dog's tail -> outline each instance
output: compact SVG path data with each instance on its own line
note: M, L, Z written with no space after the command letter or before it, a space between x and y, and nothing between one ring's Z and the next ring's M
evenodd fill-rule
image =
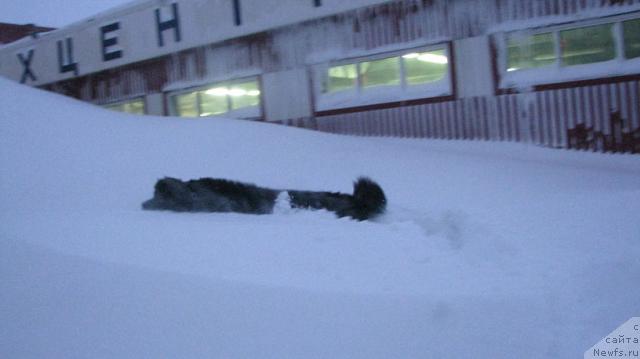
M350 216L358 220L366 220L381 214L385 211L387 202L386 197L381 187L374 181L366 177L360 177L354 182L353 203L351 210Z

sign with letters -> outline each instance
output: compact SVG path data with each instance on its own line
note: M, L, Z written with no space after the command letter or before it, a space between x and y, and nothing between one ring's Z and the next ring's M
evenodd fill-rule
M0 75L7 77L26 84L38 86L150 59L188 49L224 41L233 38L257 33L285 25L342 12L368 5L382 3L388 0L352 0L348 2L341 0L203 0L199 1L181 0L151 0L147 2L135 2L125 6L41 35L36 38L24 39L0 47ZM291 16L267 16L275 12L291 14Z

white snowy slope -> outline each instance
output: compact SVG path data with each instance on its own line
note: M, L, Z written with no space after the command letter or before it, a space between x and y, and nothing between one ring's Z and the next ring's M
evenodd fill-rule
M623 322L640 313L640 156L593 154L502 143L364 138L331 135L267 124L218 119L194 120L130 116L105 110L0 79L0 358L575 358ZM384 187L389 203L388 213L373 223L339 219L327 212L294 211L274 215L198 214L141 211L140 203L151 197L155 180L167 175L185 179L209 176L246 181L270 187L351 192L351 182L359 175L369 175Z

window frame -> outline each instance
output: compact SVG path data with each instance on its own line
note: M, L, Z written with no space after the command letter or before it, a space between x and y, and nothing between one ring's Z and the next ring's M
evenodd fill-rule
M420 102L432 102L442 99L455 98L455 62L452 44L451 40L442 42L353 57L345 58L320 64L313 65L313 85L314 107L316 114L326 112L354 110L369 107L392 107L397 104ZM444 76L436 81L417 84L408 84L406 65L403 56L412 53L418 53L429 52L443 50L447 59L447 64ZM364 87L362 83L361 70L362 63L380 60L389 58L397 58L399 63L399 84ZM328 76L330 68L338 66L351 65L356 65L356 76L355 87L340 91L332 92L324 92L328 85ZM391 89L397 92L393 98L383 99L381 94ZM371 100L366 97L370 95L380 95L378 99Z
M263 117L264 96L262 82L262 77L258 75L216 81L201 85L175 90L169 91L165 93L167 101L169 116L179 117L186 119L213 118L215 117L230 118L253 119L259 119ZM232 109L232 100L230 95L226 95L227 112L203 116L201 94L205 90L216 87L227 87L246 82L255 82L260 93L258 96L259 100L257 105L244 107L236 109ZM175 102L175 97L196 92L196 108L198 115L193 117L181 116L178 113Z
M496 89L499 92L516 88L538 87L550 85L609 78L619 76L634 76L632 67L640 64L640 57L632 58L626 58L625 53L623 28L622 23L626 21L640 19L640 10L627 13L608 16L599 18L575 21L559 24L511 30L493 34L494 44L498 50L497 55L494 59L494 70L497 78ZM573 30L612 23L612 32L615 55L613 59L609 60L583 64L563 65L560 34L562 31ZM544 66L529 68L524 68L513 71L508 71L508 45L509 35L519 33L527 36L532 36L547 33L552 33L554 44L555 57L553 62ZM617 73L611 73L610 63L617 63Z

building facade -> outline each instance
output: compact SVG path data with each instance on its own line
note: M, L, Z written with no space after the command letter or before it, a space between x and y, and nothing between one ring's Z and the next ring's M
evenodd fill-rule
M14 80L122 111L214 120L218 116L266 121L343 134L516 141L561 148L575 147L606 151L640 152L640 0L350 0L141 0L36 38L0 47L0 74Z

